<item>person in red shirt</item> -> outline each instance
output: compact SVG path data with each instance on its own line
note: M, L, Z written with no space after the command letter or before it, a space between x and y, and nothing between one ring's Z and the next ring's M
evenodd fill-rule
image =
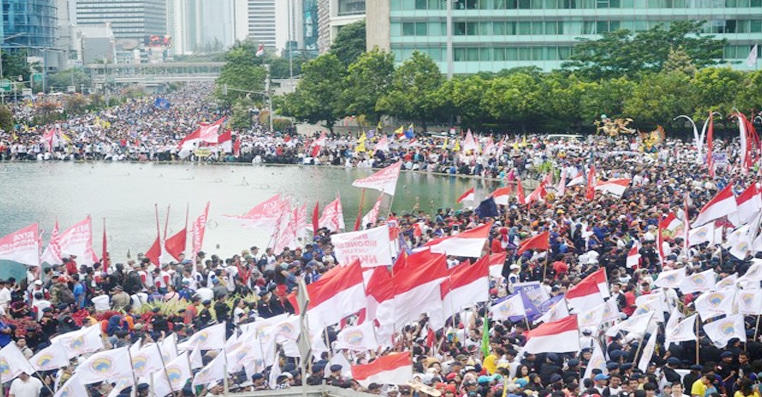
M75 260L76 259L76 255L70 255L70 257L68 258L63 258L63 259L65 266L67 272L70 276L78 273L78 269L77 264Z
M557 279L563 279L566 274L568 274L569 268L568 264L562 259L564 259L563 255L558 255L552 265L554 271Z
M634 285L630 284L624 287L624 295L626 304L624 308L622 308L622 312L626 314L628 317L632 315L636 308L635 304L636 300L634 289Z

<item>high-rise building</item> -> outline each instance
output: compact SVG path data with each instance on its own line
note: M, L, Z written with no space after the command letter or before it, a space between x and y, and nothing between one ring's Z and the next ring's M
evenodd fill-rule
M202 24L201 20L202 16L201 4L201 0L167 0L167 27L168 33L172 38L172 46L171 51L177 55L185 55L190 54L201 45Z
M6 49L24 47L52 48L56 46L57 16L57 0L2 0L2 25L0 29L0 45Z
M290 4L292 0L249 0L248 5L248 38L258 43L262 43L268 50L275 51L279 53L286 49L291 36L289 30L291 25L290 8Z
M99 26L109 22L117 40L124 39L142 41L149 35L168 35L167 22L167 0L76 0L76 25L90 25Z
M340 29L349 24L365 19L366 15L366 0L319 0L318 5L319 41L320 53L324 52L328 50L335 39ZM368 3L375 3L377 0L373 0Z
M762 0L448 0L433 0L374 0L367 3L367 47L391 50L400 63L417 50L430 55L444 73L465 74L524 66L537 66L546 71L559 68L569 57L578 38L597 39L601 33L624 29L643 32L661 23L666 26L675 20L706 20L705 32L728 40L723 55L733 68L744 69L749 67L744 62L754 44L762 43ZM448 42L453 50L448 53Z

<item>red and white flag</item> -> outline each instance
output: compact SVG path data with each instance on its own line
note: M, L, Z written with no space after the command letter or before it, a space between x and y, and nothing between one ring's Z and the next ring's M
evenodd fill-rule
M389 150L389 146L388 139L386 135L382 135L382 136L375 145L374 148L377 151L381 150L379 151L388 152Z
M366 313L367 319L371 322L376 321L383 326L393 326L394 322L394 288L391 275L385 267L376 267L373 270L366 284L365 291L367 299L367 309Z
M535 236L529 238L522 242L521 243L517 252L517 256L528 250L534 250L539 251L548 250L549 246L549 233L550 232L546 231Z
M491 193L491 196L494 200L497 205L506 205L508 204L511 191L510 187L503 187L497 189Z
M399 175L401 170L402 162L398 160L398 162L387 167L379 171L368 177L355 180L351 185L355 187L375 189L389 195L394 196Z
M595 187L597 183L596 172L595 166L591 165L588 172L586 192L585 195L586 199L592 201L595 197Z
M222 149L224 153L233 153L233 148L232 133L229 129L218 136L217 143Z
M70 255L77 255L77 263L90 266L99 260L92 247L93 235L90 215L85 218L85 219L72 226L62 233L59 242L61 250L62 256L66 257Z
M574 178L573 178L567 183L566 187L570 187L579 185L583 185L585 183L585 179L583 171L580 170Z
M223 217L229 219L237 221L244 227L256 227L266 229L270 231L275 227L280 219L283 212L289 210L289 202L281 198L280 194L276 194L263 202L255 206L242 216L236 215L223 215Z
M430 260L415 266L408 265L392 276L395 293L394 302L394 310L395 324L400 327L409 322L418 320L421 313L440 310L442 306L440 284L448 276L446 258L444 254L432 256Z
M203 243L209 208L210 203L208 201L204 210L200 216L193 222L191 231L192 241L192 254L194 258L198 252L202 250Z
M364 365L351 366L352 378L365 387L368 387L371 383L400 385L405 384L412 379L413 371L413 366L410 354L404 353L394 353L380 357L368 364Z
M524 191L522 183L520 179L516 179L517 191L517 200L519 204L523 205L527 204L527 202Z
M570 288L565 296L570 307L577 313L592 309L604 303L604 299L609 293L605 269L601 268L588 276L577 284Z
M632 248L629 251L626 260L626 266L630 268L639 269L641 255L639 253L639 248L638 244L633 244Z
M566 194L565 193L566 185L566 172L561 172L561 177L559 183L556 188L557 196L561 197Z
M704 206L699 213L692 226L697 227L731 214L737 211L737 203L732 189L733 187L732 183L730 183Z
M345 317L355 313L366 307L366 301L363 283L362 269L359 260L347 266L338 266L325 273L319 280L308 285L307 290L310 300L307 310L309 329L317 332L329 325L338 323Z
M441 283L448 288L442 291L442 306L445 319L457 313L461 308L473 305L479 302L484 302L488 300L489 282L489 261L486 255L472 265L462 264L448 270L449 276L448 283Z
M599 191L621 197L629 186L631 182L631 178L621 178L601 182L596 185L595 186L594 190Z
M468 153L469 151L473 151L475 152L478 148L475 140L470 130L468 128L467 133L465 139L464 138L462 149L464 153Z
M0 259L11 261L34 267L40 266L40 243L39 228L37 223L36 223L0 238Z
M40 260L41 263L48 263L49 265L62 264L61 250L60 245L59 228L58 221L56 220L54 227L49 240L48 245L41 255Z
M223 122L225 121L225 116L211 124L201 125L199 129L199 142L217 144L219 139L219 131Z
M527 205L528 205L534 202L544 202L544 198L548 195L545 188L545 182L543 181L525 200Z
M432 253L443 253L454 256L472 257L477 258L482 256L482 251L487 241L492 225L492 221L487 224L465 231L453 236L440 239L435 244L427 244Z
M473 187L469 189L464 193L457 199L457 203L461 203L465 201L474 201L475 199L475 188Z
M737 227L745 224L751 222L756 215L762 210L762 199L756 183L751 183L743 193L736 197L737 208L735 212L728 215L728 220L732 222Z
M524 352L533 354L555 352L553 353L576 352L580 350L579 339L579 332L576 315L571 315L555 322L545 323L530 331L526 334L527 340L523 350Z
M362 218L362 222L363 226L371 225L375 225L378 219L378 215L380 212L380 207L382 202L383 196L383 192L378 198L369 212Z
M255 54L255 56L260 57L264 55L265 53L265 49L264 44L260 43Z
M338 232L344 230L345 226L340 196L337 193L337 198L325 206L322 214L318 222L320 228L326 228L333 232Z

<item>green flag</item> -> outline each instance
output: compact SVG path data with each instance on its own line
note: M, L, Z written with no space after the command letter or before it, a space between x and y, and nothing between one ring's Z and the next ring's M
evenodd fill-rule
M483 357L487 357L490 353L489 325L488 322L487 314L485 311L484 321L483 319L482 344L481 348L483 355Z

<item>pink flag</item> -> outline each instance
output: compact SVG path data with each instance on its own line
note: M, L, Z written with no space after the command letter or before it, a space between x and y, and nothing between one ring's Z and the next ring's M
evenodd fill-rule
M377 221L378 215L380 211L380 207L383 197L383 193L379 195L379 196L371 210L362 218L362 224L366 226L369 224L374 226Z
M560 181L556 189L558 197L562 197L565 193L566 183L566 173L562 171Z
M384 134L378 141L375 145L374 149L377 151L380 150L386 152L390 151L389 150L389 146L388 139Z
M40 258L39 254L40 250L39 230L37 222L34 224L26 227L0 238L0 259L12 261L30 266L40 266Z
M40 259L41 263L47 263L50 265L59 264L63 264L61 253L58 221L56 221L54 228L51 234L49 242L47 247L43 253Z
M92 247L93 235L90 215L83 220L77 223L69 228L61 234L60 241L60 245L62 256L76 255L78 263L90 266L98 260L97 256Z
M387 167L379 171L368 177L355 180L352 184L353 187L368 188L381 191L392 196L394 196L398 179L401 169L402 162L398 160L398 162Z
M207 223L209 207L210 203L207 201L204 212L193 222L191 231L192 239L192 253L194 257L202 248L204 238L206 223Z
M243 227L258 227L267 229L271 229L275 227L277 223L281 218L283 211L288 209L289 204L287 200L282 200L280 194L276 194L270 198L254 207L242 216L232 215L224 215L223 217L230 219L239 221Z
M343 217L343 211L341 203L340 195L337 194L337 198L325 207L318 223L320 228L325 227L332 231L337 232L345 229L345 225Z

